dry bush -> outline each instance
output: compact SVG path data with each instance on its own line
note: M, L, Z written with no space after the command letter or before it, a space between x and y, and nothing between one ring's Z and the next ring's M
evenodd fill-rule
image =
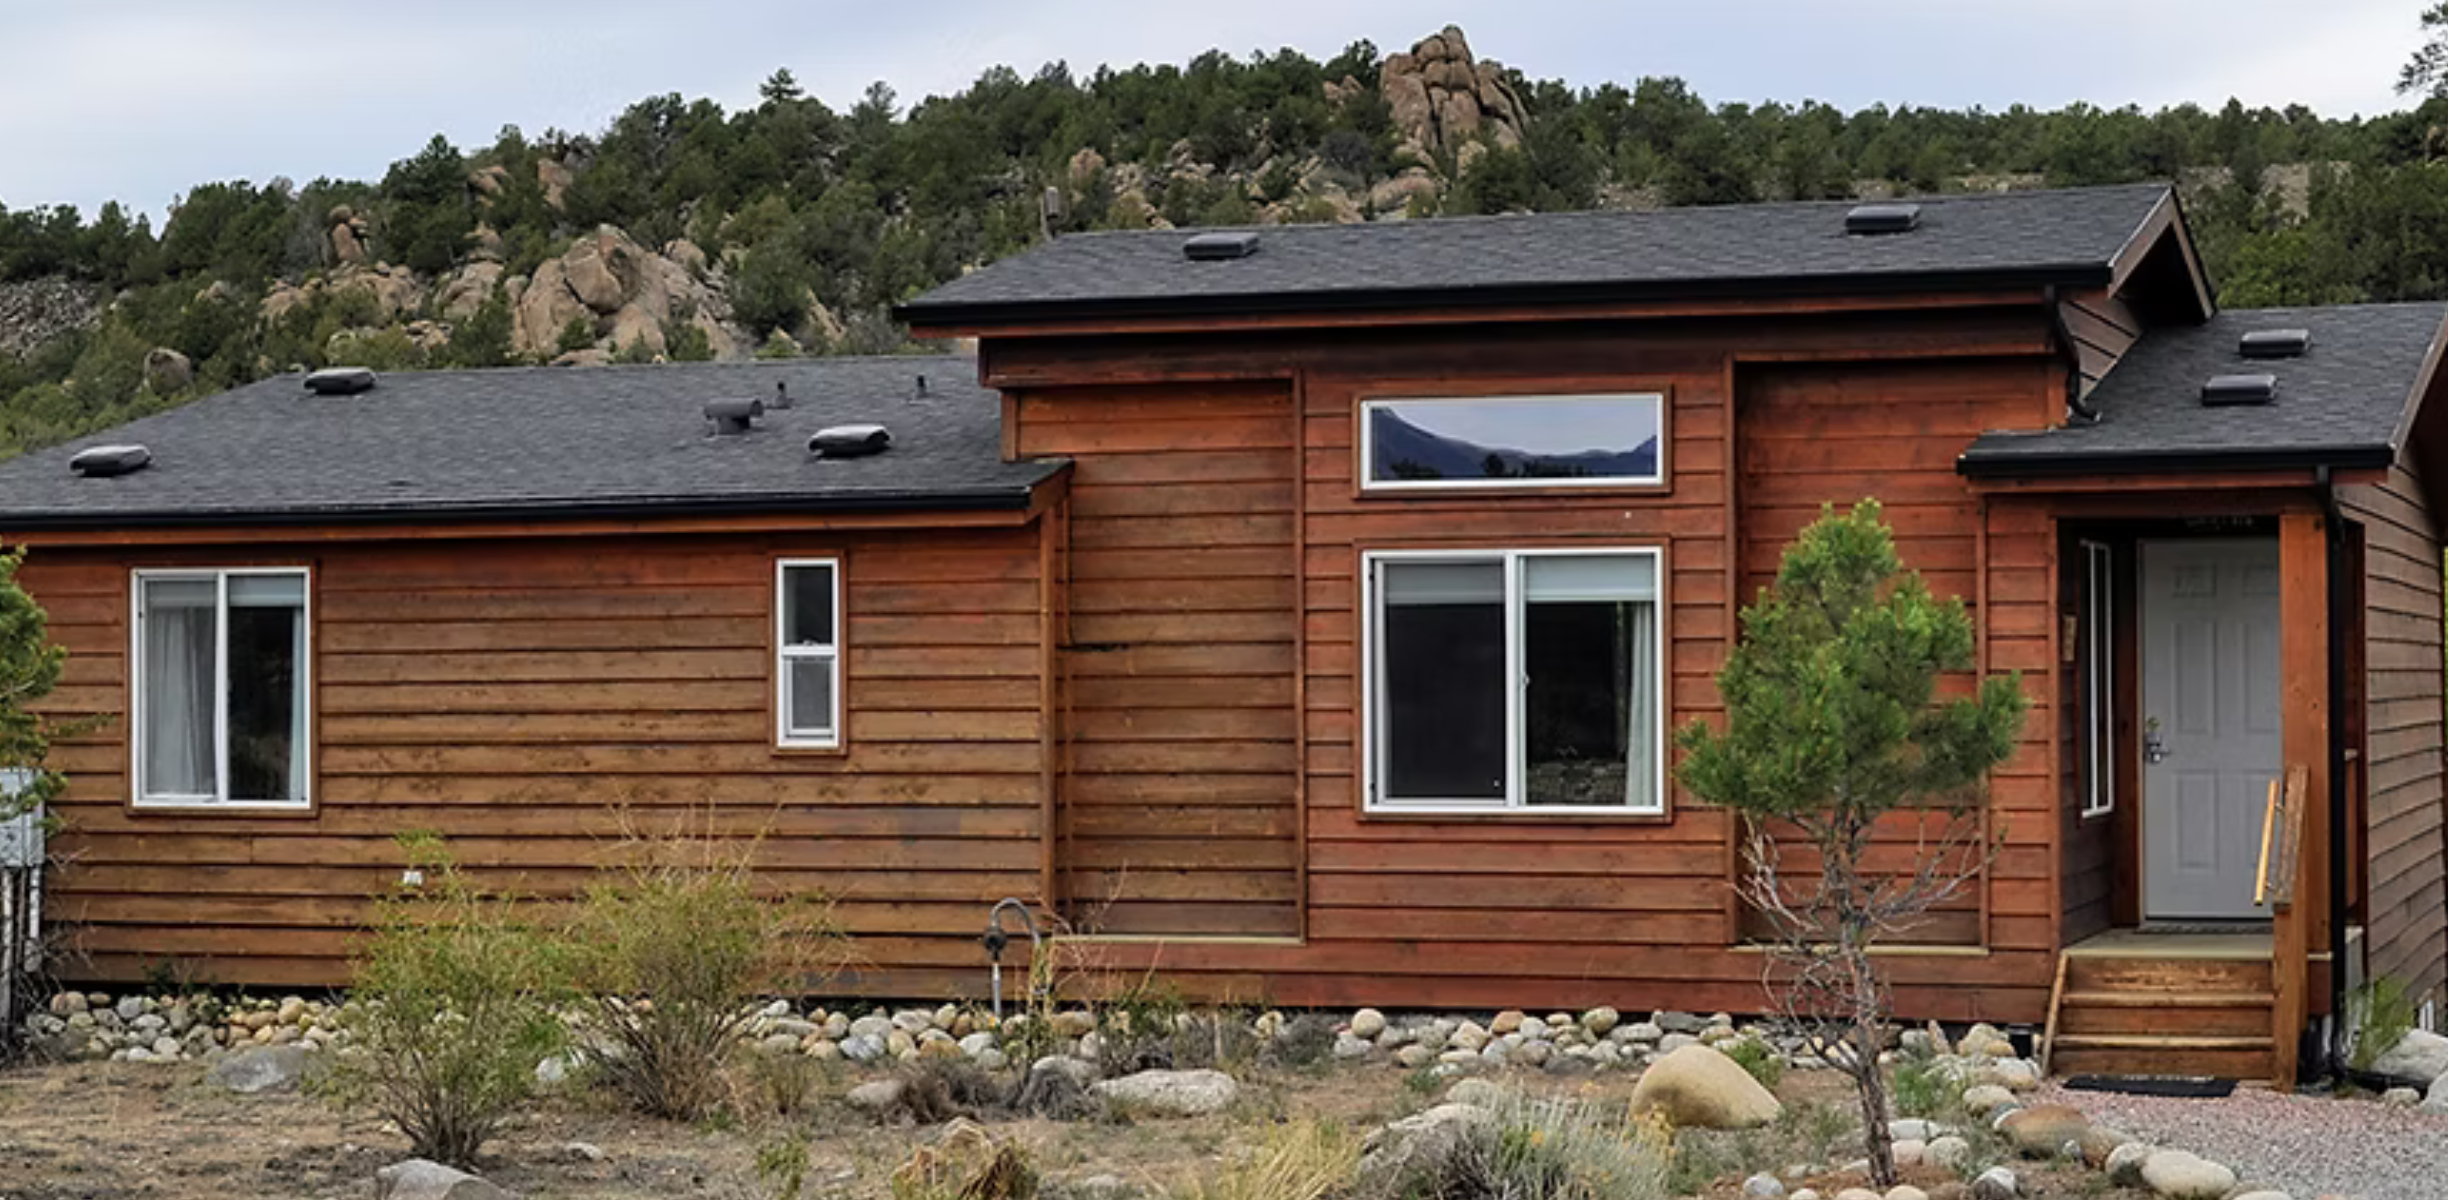
M890 1176L889 1185L894 1200L1032 1200L1038 1189L1038 1176L1022 1151L1015 1144L996 1138L978 1125L966 1120L954 1120L933 1145L920 1147Z
M1660 1119L1632 1113L1626 1108L1571 1100L1531 1098L1509 1093L1493 1107L1493 1120L1462 1137L1451 1153L1426 1157L1407 1177L1379 1181L1389 1195L1414 1200L1667 1200L1674 1155L1671 1132Z
M1173 1200L1325 1200L1345 1194L1351 1185L1360 1154L1360 1144L1344 1126L1313 1119L1275 1129L1253 1157L1207 1176L1190 1178L1171 1192Z
M581 989L596 999L589 1059L600 1075L644 1113L693 1120L724 1098L723 1069L763 996L813 991L847 961L848 945L821 900L779 902L755 895L751 861L757 841L720 837L709 823L705 830L631 838L611 879L590 888L569 926Z
M398 1124L419 1156L465 1166L509 1114L532 1094L538 1062L560 1049L565 1032L555 1008L566 997L563 949L547 934L524 923L512 899L480 892L463 876L436 837L403 836L411 866L425 872L422 888L379 899L375 932L354 969L355 1003L346 1010L352 1049L333 1055L333 1067L318 1085L346 1105L370 1109Z

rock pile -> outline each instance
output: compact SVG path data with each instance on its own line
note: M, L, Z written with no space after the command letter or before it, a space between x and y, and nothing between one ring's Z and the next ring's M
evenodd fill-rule
M90 328L99 322L104 300L96 290L55 275L24 280L0 282L0 357L21 356L64 335Z
M658 356L667 350L667 328L690 324L704 332L718 359L745 358L754 348L745 331L731 324L731 310L720 269L708 263L703 251L683 238L658 253L645 249L619 228L606 225L581 238L561 257L544 261L530 278L513 275L503 282L515 316L513 343L519 351L543 359L561 353L562 334L576 321L592 331L597 348L617 352L639 344ZM467 297L471 289L464 272L444 288L472 312ZM468 271L491 267L490 278L499 279L499 265L478 263Z
M1379 87L1407 149L1420 159L1432 161L1440 153L1459 154L1465 145L1481 140L1504 149L1520 145L1527 112L1499 62L1475 59L1460 28L1449 24L1439 33L1421 40L1407 53L1390 54L1381 65Z
M239 1048L296 1045L311 1051L327 1048L346 1041L341 1026L344 1007L294 996L226 1002L211 996L157 998L136 993L114 997L106 993L61 992L25 1022L31 1042L40 1052L66 1059L144 1062L216 1061Z

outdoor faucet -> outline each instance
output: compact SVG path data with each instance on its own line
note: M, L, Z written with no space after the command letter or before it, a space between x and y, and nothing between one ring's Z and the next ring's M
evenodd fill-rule
M1032 963L1042 944L1042 939L1032 913L1025 903L1015 898L1005 898L991 907L987 929L981 940L990 961L993 1012L999 1023L1003 1017L1002 982L1000 956L1011 940L1002 924L1003 913L1008 909L1017 913L1032 944Z

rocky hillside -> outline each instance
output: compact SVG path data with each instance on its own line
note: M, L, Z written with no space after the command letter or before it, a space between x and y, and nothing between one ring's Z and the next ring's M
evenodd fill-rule
M2196 230L2229 304L2404 298L2448 293L2448 168L2432 162L2448 101L2364 122L2247 108L1969 112L1881 107L1848 113L1815 103L1710 106L1671 76L1579 85L1536 79L1474 51L1460 28L1448 27L1390 55L1362 41L1321 62L1291 49L1240 60L1212 51L1181 65L985 72L968 90L905 107L883 83L839 111L804 93L784 69L740 112L672 95L641 100L594 134L504 132L492 145L465 151L438 137L375 181L221 182L192 188L160 231L120 208L0 210L0 454L62 438L280 370L344 363L388 369L896 351L906 340L886 315L893 302L1047 237L1080 230L1278 222L1344 222L1597 207L1633 207L2184 177Z

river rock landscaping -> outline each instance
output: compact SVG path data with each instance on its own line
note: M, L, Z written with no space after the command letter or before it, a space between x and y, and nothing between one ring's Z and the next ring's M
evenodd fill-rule
M2126 1124L2130 1100L2053 1088L2000 1029L1908 1030L1892 1053L1929 1110L1891 1124L1902 1185L1870 1191L1847 1083L1806 1046L1725 1014L1509 1011L1490 1014L1140 1012L1067 1007L1001 1019L970 1006L766 1003L742 1027L739 1097L713 1124L676 1125L630 1116L589 1086L584 1062L555 1058L538 1067L545 1095L484 1153L477 1178L431 1164L409 1165L396 1129L330 1107L312 1086L319 1062L350 1053L350 1002L312 997L161 996L72 992L55 996L25 1027L48 1063L0 1072L0 1195L14 1199L185 1194L197 1186L266 1197L359 1195L385 1170L381 1194L408 1197L437 1179L441 1196L785 1195L775 1164L793 1165L803 1195L896 1197L894 1180L1026 1167L1034 1195L1198 1197L1202 1175L1265 1157L1289 1124L1348 1134L1352 1159L1334 1196L1393 1196L1440 1172L1472 1173L1471 1148L1520 1133L1581 1139L1655 1172L1659 1195L1725 1200L2003 1200L2087 1196L2273 1200L2430 1195L2267 1171L2217 1140L2185 1141L2149 1118ZM2413 1106L2362 1102L2438 1145L2448 1121ZM2300 1101L2314 1110L2349 1110L2348 1101Z

